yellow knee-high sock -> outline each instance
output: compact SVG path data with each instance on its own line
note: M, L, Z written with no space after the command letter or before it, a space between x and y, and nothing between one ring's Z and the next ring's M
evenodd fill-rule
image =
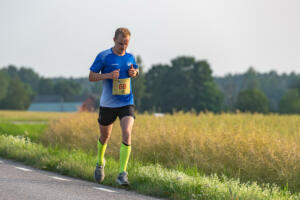
M106 150L107 144L108 143L102 144L101 143L99 139L98 142L98 146L97 144L98 148L97 162L99 165L103 165L104 159L104 155Z
M122 143L121 147L120 148L120 170L119 172L121 173L125 171L126 171L127 166L130 155L131 150L131 146L127 145L126 145Z

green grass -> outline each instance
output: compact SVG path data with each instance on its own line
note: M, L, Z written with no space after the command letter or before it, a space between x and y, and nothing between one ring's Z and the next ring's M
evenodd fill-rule
M130 190L134 190L143 194L154 195L171 199L268 199L300 199L300 194L296 193L292 194L287 187L283 190L276 186L257 184L254 182L242 183L238 180L216 175L207 176L196 167L191 167L187 168L180 165L171 169L165 168L158 164L148 164L131 158L128 168L131 184ZM0 156L7 158L14 159L36 167L87 180L93 181L93 173L96 160L96 156L92 153L82 150L68 150L61 147L46 147L41 144L40 138L47 129L49 123L36 123L32 124L25 121L16 123L12 121L0 121ZM103 184L118 187L115 183L115 179L118 173L119 162L112 158L107 158L106 173L106 178Z
M6 134L16 136L24 136L30 138L31 141L38 142L40 139L40 137L44 132L48 126L49 125L41 123L35 124L26 124L26 122L18 124L15 124L11 122L0 122L0 133L1 135Z
M292 194L287 190L281 190L276 186L272 186L268 185L260 186L255 183L241 183L237 180L231 179L224 177L219 178L215 175L209 176L204 176L199 174L195 171L191 170L188 174L193 174L193 176L174 170L167 169L157 164L146 165L136 160L130 160L128 168L129 178L131 185L128 189L137 191L144 194L154 195L171 199L206 199L210 200L235 199L263 200L274 199L288 199L292 200L300 199L300 194ZM44 147L43 145L34 143L29 139L22 137L0 135L0 156L20 161L38 168L54 171L63 174L88 180L93 182L93 175L96 159L94 155L87 154L80 150L73 150L69 151L55 147ZM103 184L118 187L115 181L118 171L118 161L111 158L107 158L106 173L106 178Z

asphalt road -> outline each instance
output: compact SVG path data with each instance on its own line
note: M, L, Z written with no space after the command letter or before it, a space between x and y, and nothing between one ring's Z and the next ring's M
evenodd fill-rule
M33 168L14 162L0 158L0 200L152 200L156 199L124 190L105 186L91 182L85 181L64 176L54 173L40 170Z

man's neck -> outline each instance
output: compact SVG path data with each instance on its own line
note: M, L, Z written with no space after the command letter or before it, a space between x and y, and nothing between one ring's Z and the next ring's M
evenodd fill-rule
M125 51L121 53L120 53L114 49L116 48L114 46L112 49L113 53L119 56L121 56L125 55Z

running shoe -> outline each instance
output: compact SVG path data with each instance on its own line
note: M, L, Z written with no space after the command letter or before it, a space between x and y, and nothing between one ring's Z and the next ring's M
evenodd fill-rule
M104 171L105 163L105 159L103 162L103 165L99 165L97 162L94 174L94 177L97 183L101 183L104 179L105 176Z
M126 186L130 185L129 184L128 177L128 173L124 171L125 172L120 173L117 178L116 181L119 185Z

